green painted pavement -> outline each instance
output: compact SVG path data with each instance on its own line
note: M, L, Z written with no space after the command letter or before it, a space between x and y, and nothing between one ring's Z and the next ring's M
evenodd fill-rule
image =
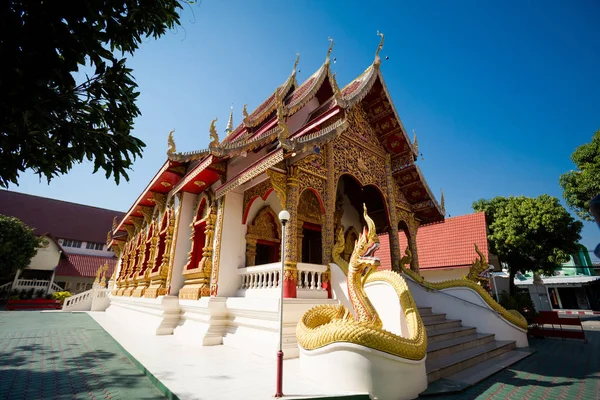
M428 396L427 399L467 400L472 399L482 400L527 399L586 399L600 399L600 331L586 328L586 336L589 342L585 345L582 340L540 339L530 338L529 343L531 347L537 350L534 354L468 389L455 395L433 396Z
M0 312L0 399L110 399L165 399L163 395L129 358L116 341L85 313L43 313L31 311L27 312Z

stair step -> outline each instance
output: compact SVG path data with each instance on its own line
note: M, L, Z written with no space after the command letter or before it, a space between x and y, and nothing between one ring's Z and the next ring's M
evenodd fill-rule
M427 390L420 394L420 396L437 395L454 393L462 391L469 387L474 385L494 374L525 358L534 353L534 350L529 348L519 348L521 349L511 350L456 373L440 379L428 385Z
M446 314L444 313L430 313L432 314L421 315L421 318L424 324L429 322L442 321L446 320Z
M515 341L495 341L480 346L460 351L437 359L427 360L426 363L428 382L432 382L440 378L455 374L468 368L513 349L517 346Z
M427 332L440 330L441 329L451 328L456 327L460 327L461 325L461 320L446 319L442 321L433 321L427 322L423 321L425 328Z
M421 316L431 314L432 312L432 307L417 307L418 311Z
M426 330L428 338L428 343L433 343L435 342L448 340L459 337L464 336L476 334L476 328L470 327L458 326L444 329L432 330Z
M460 351L486 344L494 341L495 334L484 334L477 333L469 335L461 336L447 340L433 342L428 344L427 355L427 359L434 359L449 355Z

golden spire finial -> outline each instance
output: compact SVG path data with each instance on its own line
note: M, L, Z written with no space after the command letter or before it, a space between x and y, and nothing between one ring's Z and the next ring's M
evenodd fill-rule
M413 148L414 152L418 154L418 145L416 132L413 128Z
M330 62L330 54L331 54L334 42L334 40L330 37L328 37L329 42L330 40L330 45L327 53L326 58L325 64L329 64Z
M377 30L377 35L382 37L381 38L380 43L376 51L374 64L377 66L380 65L381 61L380 56L379 58L379 53L383 46L384 42L384 34L378 31Z
M225 131L227 135L231 133L233 130L233 104L231 107L229 119L226 127Z
M116 229L118 225L118 217L116 216L114 216L112 224L112 231L114 232Z
M215 122L218 121L218 117L212 120L212 121L209 129L211 141L208 146L211 147L218 145L219 141L219 137L217 131L216 132Z
M168 146L167 155L171 155L175 153L176 151L176 145L173 138L173 134L175 130L173 130L169 132L168 139Z
M292 76L295 76L297 71L297 67L299 62L300 57L300 53L298 51L296 54L297 56L294 65L292 73Z
M248 118L249 116L248 112L247 111L247 104L244 104L243 108L242 113L244 117L244 118Z
M441 193L441 206L442 210L446 211L445 210L445 202L444 193L442 189L440 189Z

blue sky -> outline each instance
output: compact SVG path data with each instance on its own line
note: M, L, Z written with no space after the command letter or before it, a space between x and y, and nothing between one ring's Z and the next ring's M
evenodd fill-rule
M173 128L179 152L207 147L210 119L219 116L218 129L223 132L231 104L239 124L243 103L252 110L290 75L297 51L301 53L299 80L304 80L322 64L328 47L328 37L335 39L333 69L341 86L347 83L371 64L378 42L377 29L385 33L382 70L396 107L409 133L415 128L424 158L418 162L435 195L444 189L447 213L454 216L471 212L471 202L480 198L515 195L535 196L545 193L561 198L559 175L573 168L569 155L577 146L589 140L600 125L600 4L596 1L508 1L502 2L458 1L364 2L344 1L206 1L183 10L182 26L157 41L147 40L129 61L141 90L138 104L143 114L136 122L134 134L147 143L143 158L136 161L129 181L117 186L100 172L93 175L90 163L79 165L69 174L47 183L31 173L22 175L20 185L13 190L112 209L126 211L165 160L167 133ZM600 241L600 229L588 222L583 230L583 243L591 249Z

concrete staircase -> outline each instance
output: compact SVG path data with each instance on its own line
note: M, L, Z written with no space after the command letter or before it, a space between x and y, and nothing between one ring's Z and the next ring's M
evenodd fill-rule
M475 328L462 326L461 321L448 319L445 314L434 313L430 307L422 307L419 311L427 332L428 344L426 367L429 385L428 389L420 395L434 395L461 391L516 362L526 357L532 353L530 349L516 349L515 341L496 341L494 334L478 333Z

